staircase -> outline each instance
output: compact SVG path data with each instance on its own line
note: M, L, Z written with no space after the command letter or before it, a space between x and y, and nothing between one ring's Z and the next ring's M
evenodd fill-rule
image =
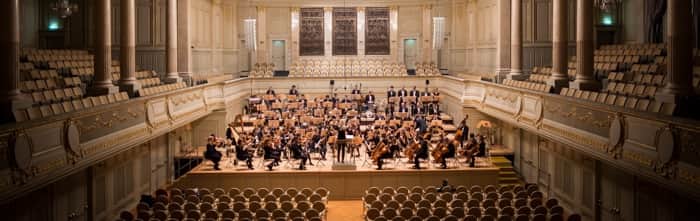
M515 171L512 165L512 162L506 158L502 156L493 156L491 160L494 165L499 168L499 185L507 185L522 184L522 182L518 175Z

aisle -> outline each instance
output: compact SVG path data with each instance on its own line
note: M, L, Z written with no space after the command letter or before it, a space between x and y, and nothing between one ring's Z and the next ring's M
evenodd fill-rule
M362 214L362 200L332 200L327 202L328 213L327 220L332 220L355 221L364 221Z

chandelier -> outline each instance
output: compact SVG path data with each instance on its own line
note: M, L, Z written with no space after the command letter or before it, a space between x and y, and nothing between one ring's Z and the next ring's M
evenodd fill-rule
M598 6L601 10L608 11L612 8L621 3L622 0L595 0L595 5Z
M56 2L51 4L51 6L52 10L56 12L60 18L66 18L72 15L73 13L78 11L78 5L74 3L70 3L69 0L59 0Z

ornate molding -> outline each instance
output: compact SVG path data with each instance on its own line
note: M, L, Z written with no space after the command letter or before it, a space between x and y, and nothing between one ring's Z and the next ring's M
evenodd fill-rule
M105 116L101 115L107 112L95 114L93 120L87 120L88 122L86 125L84 120L83 122L78 124L79 130L81 134L97 129L111 129L117 123L131 120L135 119L140 115L138 112L134 111L129 106L124 113L120 110L115 110L110 113L107 117L103 117Z
M548 105L545 105L545 111L551 114L556 115L563 118L573 119L580 123L594 126L594 127L602 129L606 129L610 127L612 123L613 117L612 115L608 115L605 119L597 119L594 115L592 111L584 110L581 108L573 106L567 108L560 104L552 104Z

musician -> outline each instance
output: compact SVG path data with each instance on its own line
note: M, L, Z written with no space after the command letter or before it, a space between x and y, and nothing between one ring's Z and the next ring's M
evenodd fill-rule
M387 93L387 97L389 98L397 96L396 95L396 91L394 91L394 89L393 85L392 85Z
M429 90L428 86L427 88L426 86L425 91L424 91L419 95L422 96L431 96L432 94Z
M281 154L280 148L278 148L276 144L272 141L268 139L263 142L264 158L266 160L272 159L273 161L267 165L268 170L272 171L273 166L275 166L279 165Z
M344 95L343 100L342 98L341 103L351 103L352 101L349 97L348 95Z
M340 127L338 130L336 145L337 143L337 162L344 162L344 160L346 149L346 145L344 141L345 141L346 137L346 128L344 127Z
M401 102L400 104L399 102L399 107L397 111L398 112L409 112L408 107L405 102Z
M428 157L428 143L426 139L428 139L422 136L418 136L420 147L415 153L415 156L413 157L414 161L414 166L411 168L416 169L420 169L420 159L427 159Z
M475 166L475 156L478 155L478 145L476 141L475 135L472 133L473 134L469 134L469 139L467 142L465 150L463 155L467 157L467 162L465 163L469 163L470 168Z
M428 106L428 111L425 111L429 113L427 114L434 115L438 115L440 113L439 106L439 105L432 103L431 102Z
M292 85L291 89L289 91L289 95L298 95L299 91L298 93L298 90L297 90L295 85Z
M254 151L253 147L253 143L252 140L249 142L242 141L241 143L245 143L245 145L240 145L236 146L236 156L237 160L245 160L249 170L253 170L252 159L253 156L251 152L248 151Z
M439 92L438 88L434 88L432 95L435 96L440 96L440 92Z
M203 155L205 159L210 160L214 163L213 169L216 170L220 170L219 165L219 163L222 157L222 154L218 151L216 149L217 144L216 143L216 139L213 134L208 138L208 142L206 146L206 150Z
M420 114L422 113L420 109L418 104L415 102L411 102L409 108L410 106L410 111L411 115L415 115Z
M401 90L398 91L398 95L399 97L403 97L408 96L408 92L407 91L404 86L403 88L402 86Z
M270 87L269 86L266 92L266 95L276 95L275 91Z
M384 143L384 141L381 141L381 144L377 145L379 147L386 145L389 145L387 151L382 153L381 154L378 158L377 161L377 170L381 170L382 168L383 163L383 159L387 159L392 158L394 157L397 151L399 151L399 146L398 142L394 137L393 141L388 144Z
M409 92L409 96L420 97L420 92L418 91L416 86L413 86L413 89Z
M351 93L352 94L361 94L361 93L360 89L356 86L355 85Z
M226 139L228 139L231 143L231 145L237 145L237 143L234 137L234 127L233 123L229 123L227 128L226 129L225 133L226 135Z
M460 146L464 147L464 143L467 139L467 135L469 134L469 128L467 124L467 121L469 117L468 115L465 115L464 119L461 121L458 127L458 130L461 130L461 135L463 136L459 137Z
M444 140L442 141L448 143L446 144L447 148L447 152L442 154L440 160L442 169L446 169L447 168L446 159L449 158L453 158L455 157L456 147L458 144L456 143L457 141L450 142L447 138L442 139Z
M486 143L485 136L484 136L477 134L476 139L477 137L478 151L479 151L477 155L479 157L484 157L486 152Z
M421 134L425 132L426 132L427 128L427 124L425 119L421 116L420 115L416 117L415 122L415 126Z
M301 145L298 137L295 137L292 143L290 148L291 154L294 159L298 159L302 161L301 162L299 166L299 170L306 170L305 165L309 159L309 153L304 150L302 145Z
M308 102L304 94L301 94L299 101L300 102L301 102L303 108L307 108L307 104Z
M365 96L365 100L366 110L371 110L373 105L375 104L375 100L376 100L374 95L373 95L372 91L368 91L370 92Z

